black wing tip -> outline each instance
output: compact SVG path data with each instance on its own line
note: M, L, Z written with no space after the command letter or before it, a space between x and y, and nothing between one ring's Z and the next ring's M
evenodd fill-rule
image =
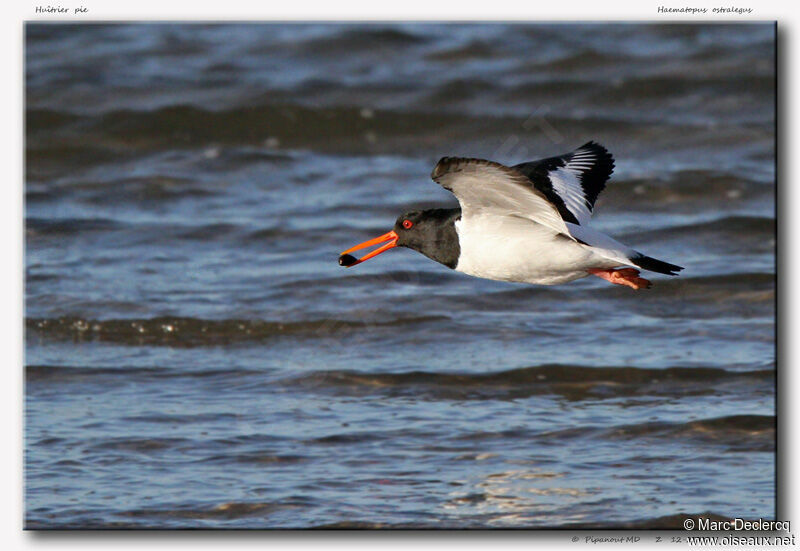
M633 264L643 269L654 272L673 276L677 276L680 271L684 269L683 267L665 262L639 253L639 254L632 257L630 259Z
M590 150L598 153L602 155L606 155L611 157L611 155L607 148L598 142L594 140L590 140L576 149L577 150Z
M606 183L614 171L615 167L615 162L612 154L602 145L597 142L591 140L572 152L571 157L580 152L589 152L593 158L592 166L581 174L581 185L584 191L586 202L592 210L598 196L605 188Z
M603 145L598 142L594 140L590 140L577 149L597 149L601 150L606 153L608 153L608 151Z
M597 156L597 166L607 170L607 175L606 180L612 174L615 167L615 161L613 156L605 146L593 140L590 140L575 150L575 151L579 151L583 150L590 151Z

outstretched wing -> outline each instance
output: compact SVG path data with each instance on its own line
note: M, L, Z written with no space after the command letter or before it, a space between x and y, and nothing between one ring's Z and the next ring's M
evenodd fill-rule
M549 201L553 203L565 221L585 226L590 220L595 202L614 169L614 161L612 155L601 145L591 141L571 152L560 156L519 164L512 168L525 175L533 184L536 189L546 196Z
M567 236L571 236L560 212L544 193L531 184L529 177L513 169L495 162L479 159L445 157L438 162L431 175L432 179L455 195L462 207L462 216L469 217L485 214L526 218Z

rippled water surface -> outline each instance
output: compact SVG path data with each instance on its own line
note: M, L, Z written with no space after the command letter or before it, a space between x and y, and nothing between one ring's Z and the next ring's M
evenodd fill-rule
M444 24L40 25L26 26L25 340L25 519L28 528L107 527L239 528L347 526L450 528L484 527L677 526L686 514L775 518L775 178L774 27L770 25L448 25ZM653 290L636 292L591 277L555 288L471 279L403 248L346 271L336 263L339 251L389 230L398 214L411 207L455 204L453 197L429 180L430 168L443 155L476 156L510 164L566 152L592 139L615 154L617 169L596 207L595 226L651 255L686 267L679 278L655 275Z

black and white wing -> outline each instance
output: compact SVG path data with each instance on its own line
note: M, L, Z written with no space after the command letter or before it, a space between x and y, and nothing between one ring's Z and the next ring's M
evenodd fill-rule
M605 186L606 182L614 170L614 161L612 155L600 144L591 141L571 152L563 155L516 165L512 168L526 176L533 184L556 208L564 221L585 226L590 220L596 199Z
M438 162L431 175L433 180L454 194L461 205L463 218L484 215L513 216L526 218L572 238L561 214L552 201L532 183L529 177L518 171L495 162L479 159L445 157Z

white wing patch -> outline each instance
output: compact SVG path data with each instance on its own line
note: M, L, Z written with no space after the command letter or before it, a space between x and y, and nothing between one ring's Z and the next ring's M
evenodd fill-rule
M534 188L529 179L515 170L494 162L478 159L444 158L436 166L432 174L432 179L453 193L460 202L463 218L482 215L515 216L531 220L567 236L572 237L556 207L540 192Z
M592 214L592 208L587 200L586 195L581 183L584 173L589 172L599 160L596 152L592 149L579 148L575 150L565 166L552 171L548 174L554 191L562 198L567 208L577 219L582 226L588 223Z
M590 220L592 213L586 200L584 192L580 182L580 172L571 168L571 162L565 167L561 167L548 173L549 178L554 191L560 196L566 207L575 217L581 225L585 225Z

